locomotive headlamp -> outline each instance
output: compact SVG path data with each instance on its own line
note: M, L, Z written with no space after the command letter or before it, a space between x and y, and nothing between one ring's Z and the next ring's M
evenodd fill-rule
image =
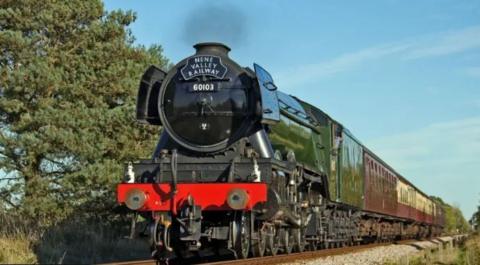
M125 203L128 208L132 210L137 210L143 207L147 199L147 196L143 190L137 189L131 189L131 190L127 192L126 197Z
M249 199L249 197L247 193L244 189L232 189L228 194L227 199L227 203L229 207L235 210L239 210L243 209L247 206Z

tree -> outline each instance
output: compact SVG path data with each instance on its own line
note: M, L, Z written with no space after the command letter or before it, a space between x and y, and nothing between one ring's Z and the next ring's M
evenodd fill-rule
M121 11L105 12L101 0L79 0L69 1L5 0L0 2L0 155L0 198L6 208L36 219L41 224L50 224L63 219L72 214L99 213L111 206L115 199L114 184L121 180L124 161L150 155L158 135L158 128L136 124L134 118L134 110L136 91L141 74L149 64L155 64L162 68L168 65L160 46L145 47L134 45L134 39L127 27L136 19L134 13Z
M480 231L480 204L477 208L477 210L472 216L469 222L475 231Z
M459 232L464 233L469 231L470 227L463 214L458 206L453 206L446 203L439 197L432 196L430 198L441 205L445 220L444 227L444 232L451 234L455 234Z

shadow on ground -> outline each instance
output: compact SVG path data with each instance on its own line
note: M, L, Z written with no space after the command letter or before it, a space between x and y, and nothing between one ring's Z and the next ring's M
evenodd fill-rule
M109 226L91 221L85 222L68 221L49 228L40 238L36 243L33 248L39 263L44 264L92 264L112 262L127 261L139 259L146 259L150 258L148 238L140 238L130 239L127 237L129 230L128 225L122 224L114 224ZM139 225L137 227L141 228L143 226Z

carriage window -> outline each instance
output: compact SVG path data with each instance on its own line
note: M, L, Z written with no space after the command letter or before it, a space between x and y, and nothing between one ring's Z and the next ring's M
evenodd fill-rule
M375 172L377 184L377 189L380 190L381 186L379 174L379 168L377 164L375 162Z

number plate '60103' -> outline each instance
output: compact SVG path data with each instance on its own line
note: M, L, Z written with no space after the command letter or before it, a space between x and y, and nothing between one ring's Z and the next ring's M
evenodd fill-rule
M216 87L214 83L196 83L189 87L189 92L213 92L217 90L217 85Z

